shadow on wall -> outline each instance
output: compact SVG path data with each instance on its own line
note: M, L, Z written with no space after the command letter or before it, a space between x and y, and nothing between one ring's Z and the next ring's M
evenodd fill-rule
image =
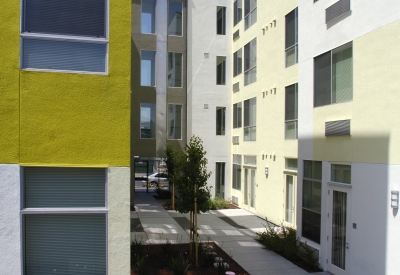
M352 274L387 274L387 262L395 259L388 259L389 226L396 226L391 221L397 214L398 210L391 208L390 193L394 183L389 178L390 173L396 173L395 169L400 169L399 167L389 166L389 155L390 135L340 136L333 136L309 139L299 138L298 143L300 160L309 160L322 161L330 163L346 163L351 164L351 186L348 190L351 194L349 222L354 226L347 232L350 242L350 247L347 251L350 256L349 266ZM326 180L330 181L330 176L322 174L322 204L326 202L325 209L331 209L332 205L327 205L328 200L325 192L329 186ZM302 201L302 183L299 181L299 200ZM330 225L328 221L326 232L321 232L321 239L324 234L330 234ZM330 169L322 171L327 174ZM395 238L391 235L391 242ZM298 172L303 176L303 171ZM324 222L321 220L322 228ZM396 172L400 175L400 171Z

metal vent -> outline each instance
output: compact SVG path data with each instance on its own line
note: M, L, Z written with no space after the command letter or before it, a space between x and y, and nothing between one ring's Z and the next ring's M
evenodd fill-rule
M232 202L237 205L239 205L239 202L238 197L234 196L232 196Z
M325 136L343 136L350 135L350 120L338 120L340 121L335 121L325 122Z
M232 139L232 143L235 144L239 144L239 136L233 136Z
M239 30L237 30L237 31L233 33L233 40L237 39L239 36Z
M326 23L330 22L331 21L349 11L350 11L350 0L340 0L326 9Z
M239 82L235 83L233 85L233 91L238 91L239 89Z

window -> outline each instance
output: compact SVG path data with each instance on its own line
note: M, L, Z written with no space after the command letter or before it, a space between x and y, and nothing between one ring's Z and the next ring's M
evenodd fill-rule
M297 89L298 85L294 84L285 88L285 139L297 139L298 135L298 94Z
M216 181L215 186L216 184L215 193L215 197L217 197L224 198L225 174L225 163L221 162L217 162L216 165Z
M239 22L242 20L242 0L235 0L234 3L234 26Z
M257 61L256 63L257 55L257 42L255 37L253 40L246 45L245 44L244 51L244 86L248 85L254 82L256 82L256 78L257 70L256 72Z
M297 171L297 159L287 158L285 160L285 169L289 170L293 170Z
M141 103L140 124L140 134L141 138L145 139L148 138L155 138L155 119L156 117L155 104L147 103Z
M216 65L217 79L216 84L219 85L225 85L226 79L226 57L224 56L217 56L216 59L217 67Z
M225 116L226 108L224 107L216 107L216 135L225 135Z
M242 171L241 162L241 155L234 154L233 157L233 165L232 169L233 173L232 182L232 188L236 190L241 190L241 169Z
M314 105L315 107L327 105L335 103L343 102L352 100L353 86L353 67L352 46L351 42L319 56L314 59Z
M220 35L225 35L226 33L226 7L217 6L217 34Z
M141 23L141 32L145 34L154 34L155 32L155 8L156 0L142 0L142 4Z
M82 72L103 73L107 72L107 61L106 63L108 42L107 33L107 0L67 1L58 0L46 1L24 0L23 5L21 32L21 69L34 69L58 71L71 71Z
M285 22L286 20L285 36L285 47L286 67L287 67L291 66L297 63L298 63L298 10L297 8L285 16Z
M239 102L233 105L233 128L241 128L242 126L242 102Z
M256 21L257 23L257 0L244 0L245 9L244 22L244 29L246 30L252 26Z
M334 182L349 184L351 184L351 165L346 165L332 164L331 167L331 181Z
M233 58L234 66L234 70L233 75L234 77L242 73L242 49L240 49L234 53Z
M320 243L321 215L321 190L322 168L322 162L318 161L304 161L303 189L302 206L302 236L317 243Z
M256 97L255 97L248 100L244 101L244 141L256 141Z
M183 9L182 2L178 1L177 2L169 0L168 5L168 35L181 36L182 36L182 28L183 24L182 23L182 19Z
M98 168L54 168L25 167L24 172L24 192L22 200L23 204L21 212L24 231L23 237L24 269L23 275L35 274L47 275L56 273L65 274L106 274L107 220L106 197L106 170Z
M167 116L168 122L168 139L181 139L182 137L182 105L168 104L168 112Z
M182 87L182 53L175 53L169 52L168 55L168 87Z
M155 58L156 52L154 51L150 51L142 50L141 53L141 86L155 86Z

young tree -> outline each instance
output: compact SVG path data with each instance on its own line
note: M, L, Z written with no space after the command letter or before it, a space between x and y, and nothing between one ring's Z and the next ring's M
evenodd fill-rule
M191 240L193 240L193 234L195 240L196 262L196 267L198 264L198 258L197 219L197 213L204 212L210 210L210 198L211 196L210 189L207 185L207 181L211 175L211 173L207 171L206 164L207 166L206 152L203 148L202 141L198 136L192 136L182 155L178 159L178 164L175 168L175 183L179 192L179 196L176 201L176 210L181 213L186 213L191 212L190 219L191 227L192 225L192 212L193 214L193 224L194 230L191 230Z
M169 144L168 143L165 152L166 161L165 162L167 167L168 173L168 179L171 189L171 207L173 211L175 208L175 180L177 171L176 167L178 166L179 159L183 157L179 156L183 154L182 153L174 150L173 147Z

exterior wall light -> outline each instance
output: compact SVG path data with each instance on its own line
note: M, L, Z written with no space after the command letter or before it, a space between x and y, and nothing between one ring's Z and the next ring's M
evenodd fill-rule
M391 191L391 206L392 208L396 208L397 209L399 205L399 191Z

